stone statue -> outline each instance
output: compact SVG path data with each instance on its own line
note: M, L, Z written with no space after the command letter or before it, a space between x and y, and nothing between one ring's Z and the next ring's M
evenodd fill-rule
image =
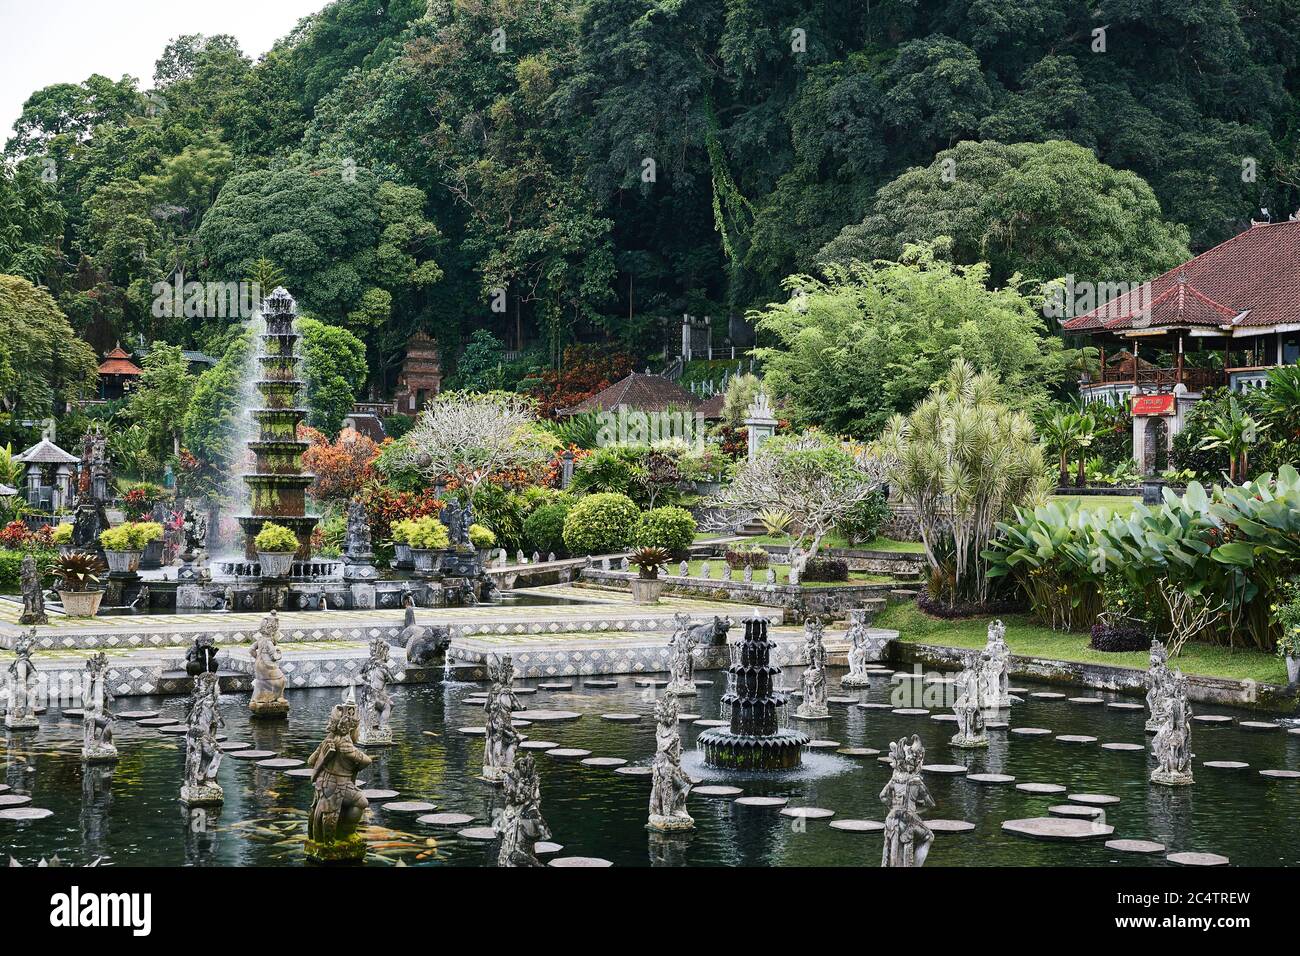
M147 585L141 585L131 605L132 613L140 613L147 614L150 609L151 592Z
M185 561L192 561L204 549L208 530L206 519L197 515L191 503L187 500L183 514L183 531L185 539L185 552L182 556Z
M548 840L551 834L540 810L540 784L532 754L525 752L517 756L513 766L505 775L503 783L505 806L495 823L495 829L500 838L498 867L538 867L542 865L536 856L536 842Z
M333 708L324 740L307 760L312 771L314 793L309 815L306 853L309 858L322 862L353 861L363 859L366 852L366 843L357 831L370 805L356 783L357 772L371 765L372 759L357 746L359 718L355 701L347 700Z
M37 673L32 661L32 654L37 642L36 630L33 626L28 633L17 638L14 649L16 657L8 666L8 702L5 719L5 727L12 730L36 729L40 724L35 712L35 701L37 686Z
M486 726L482 778L490 783L501 784L514 764L516 752L521 738L513 725L512 712L521 708L513 688L513 666L511 654L499 656L491 655L485 661L491 685L485 705Z
M466 541L468 541L468 527L464 519L464 513L456 500L450 500L440 512L440 519L447 529L449 545L454 547L461 544L462 530Z
M1152 750L1157 762L1157 767L1151 774L1151 782L1171 786L1185 786L1193 783L1190 743L1192 711L1188 701L1186 679L1180 670L1164 678L1161 706L1162 723L1152 743Z
M192 646L186 651L186 673L195 678L203 674L214 674L218 671L217 652L215 637L210 633L202 633L197 635Z
M18 622L23 625L48 624L48 619L44 604L44 594L38 569L33 555L27 554L22 558L20 574L23 609Z
M981 695L986 709L992 711L1008 708L1011 704L1009 689L1010 682L1009 671L1010 650L1005 640L1005 626L1000 619L988 624L986 644L981 660L980 673L983 686Z
M1167 685L1171 676L1167 663L1168 655L1164 644L1158 640L1153 640L1149 656L1149 666L1145 676L1147 689L1146 702L1149 714L1145 727L1148 733L1158 733L1164 723L1163 707L1166 699Z
M696 629L692 628L689 615L679 612L674 616L677 628L669 642L670 652L669 662L670 682L667 688L667 693L679 696L692 696L697 693L694 678L694 658L693 653L698 641L695 635Z
M195 680L187 714L185 778L180 797L182 803L189 807L221 805L224 798L223 790L216 782L217 773L222 760L222 753L217 739L218 731L225 725L220 710L219 680L214 670L200 672Z
M370 527L364 504L354 499L348 506L345 545L344 552L349 558L369 560L373 558Z
M359 742L363 745L384 746L391 744L393 740L392 730L389 723L392 709L392 697L386 686L398 680L389 661L389 643L381 637L377 637L370 643L370 657L361 669L362 691L360 706Z
M873 655L869 640L869 629L867 623L867 613L865 609L850 609L850 623L845 636L850 643L847 659L850 672L841 679L841 685L845 687L868 687L870 683L866 665L869 661L878 659L878 655Z
M450 628L445 626L424 626L416 624L414 607L408 605L405 611L404 625L399 640L405 647L408 664L423 667L434 665L439 656L444 654L451 641Z
M823 637L825 625L821 620L811 619L805 623L806 648L808 664L801 677L802 699L796 711L796 716L803 719L828 719L826 660L826 654Z
M934 834L924 823L921 812L934 806L934 802L921 776L920 769L924 762L924 749L918 735L913 735L910 741L905 737L890 743L891 778L880 794L880 800L889 808L885 820L882 867L921 867L926 859Z
M279 625L277 613L273 609L262 623L250 653L253 660L253 691L249 707L254 717L286 718L290 707L284 693L287 681L279 662L282 658L282 653L278 645Z
M965 749L988 748L989 742L985 729L984 714L985 702L983 698L984 673L981 669L981 657L972 652L964 656L964 667L957 677L955 684L957 695L953 709L957 719L958 732L949 741L953 747Z
M113 698L106 679L108 660L106 654L99 652L87 659L85 683L83 689L83 761L90 763L110 763L118 760L118 752L113 742L112 723L113 719L112 708Z
M687 798L694 782L681 768L682 749L678 723L679 711L676 696L669 690L656 701L656 753L652 766L652 790L650 795L648 829L660 831L679 831L693 828L695 822L686 810Z

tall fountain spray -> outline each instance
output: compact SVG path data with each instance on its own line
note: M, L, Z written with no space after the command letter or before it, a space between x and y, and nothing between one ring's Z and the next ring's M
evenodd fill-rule
M260 374L254 384L263 404L248 413L257 427L257 439L247 442L256 459L255 471L242 476L250 495L250 514L236 517L245 535L245 557L256 559L255 537L268 520L293 530L299 542L298 560L311 559L311 537L319 518L306 515L306 491L315 477L302 471L302 455L309 443L297 440L297 425L309 412L297 402L304 383L299 377L300 358L296 353L297 334L294 325L297 309L293 297L280 286L262 304L262 317L266 325L258 355Z
M774 644L768 640L768 620L757 618L745 621L744 638L729 670L728 691L722 698L723 705L731 708L730 727L712 729L700 734L698 741L703 750L706 765L719 768L745 770L781 770L797 768L801 765L803 747L810 741L806 734L783 726L780 708L786 704L786 697L774 689L773 682L781 669L770 664L770 655Z

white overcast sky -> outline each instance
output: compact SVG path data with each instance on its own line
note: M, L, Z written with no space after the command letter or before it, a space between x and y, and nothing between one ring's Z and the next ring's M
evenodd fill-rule
M7 140L29 94L43 87L60 82L79 83L96 72L115 80L125 74L136 76L145 89L152 84L154 63L172 37L192 33L235 35L243 52L256 60L303 17L324 7L329 0L0 0L0 146Z

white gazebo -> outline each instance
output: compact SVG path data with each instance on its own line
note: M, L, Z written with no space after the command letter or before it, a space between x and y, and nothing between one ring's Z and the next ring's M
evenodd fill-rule
M14 458L25 466L26 482L26 497L31 507L54 513L69 505L72 497L72 476L80 460L47 439L43 439Z

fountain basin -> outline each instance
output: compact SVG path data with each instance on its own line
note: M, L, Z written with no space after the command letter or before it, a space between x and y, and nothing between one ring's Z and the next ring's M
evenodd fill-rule
M715 728L700 734L696 742L703 751L705 764L713 768L752 771L772 771L796 769L801 766L803 749L811 739L802 732L788 729L761 736L736 734L727 729Z

